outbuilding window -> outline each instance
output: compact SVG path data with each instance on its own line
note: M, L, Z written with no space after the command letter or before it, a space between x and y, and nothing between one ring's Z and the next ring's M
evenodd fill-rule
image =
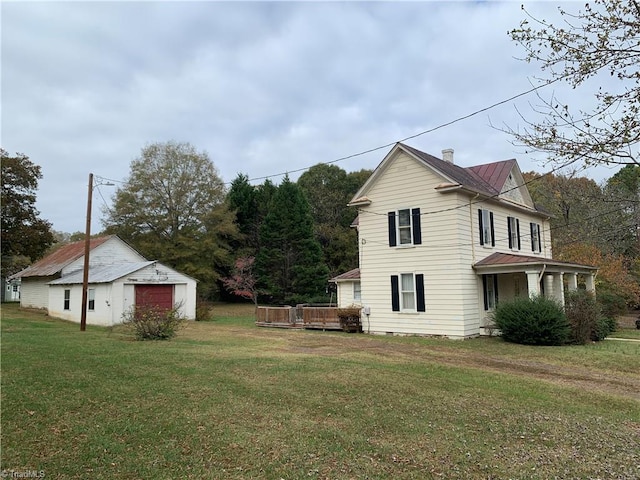
M94 311L95 309L95 289L88 289L88 310L90 311Z
M64 292L64 310L70 310L70 289L65 289Z

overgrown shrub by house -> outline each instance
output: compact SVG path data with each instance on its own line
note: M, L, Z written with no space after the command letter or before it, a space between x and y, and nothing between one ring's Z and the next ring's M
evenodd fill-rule
M140 306L133 307L123 314L124 323L131 326L137 340L164 340L169 339L175 336L179 328L184 324L185 320L179 313L179 306L169 310L157 307L152 305Z
M601 305L593 294L584 290L576 290L565 293L565 312L568 320L571 326L571 339L573 343L584 344L590 341L601 341L616 329L616 320L609 316L604 316L602 310Z
M503 301L498 304L494 313L494 324L501 332L502 337L507 341L527 345L562 345L568 341L570 333L570 326L561 305L553 300L540 296L531 298L522 297L509 301Z

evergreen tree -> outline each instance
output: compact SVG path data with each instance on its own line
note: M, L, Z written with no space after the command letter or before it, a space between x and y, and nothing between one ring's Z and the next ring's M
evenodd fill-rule
M227 202L230 209L236 212L236 224L242 237L233 247L239 257L248 256L254 256L257 252L259 243L259 226L258 193L256 188L250 184L248 176L244 174L239 174L233 181L227 195Z
M308 203L301 189L287 177L276 190L270 203L270 207L260 230L260 239L261 247L256 260L256 267L259 285L263 291L267 292L274 303L297 303L316 299L324 294L328 276L328 270L323 261L322 250L313 233L313 220Z

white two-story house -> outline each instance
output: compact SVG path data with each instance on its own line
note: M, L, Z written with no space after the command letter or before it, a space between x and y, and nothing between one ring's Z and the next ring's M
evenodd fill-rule
M442 160L399 142L392 148L349 204L358 208L359 268L332 279L338 286L338 306L361 305L363 330L370 333L393 334L441 335L453 338L463 338L485 334L489 318L498 301L524 295L545 295L564 302L564 290L577 288L579 275L583 277L587 290L594 290L595 267L552 260L549 216L534 205L516 160L508 160L465 168L453 164L453 150L444 150Z

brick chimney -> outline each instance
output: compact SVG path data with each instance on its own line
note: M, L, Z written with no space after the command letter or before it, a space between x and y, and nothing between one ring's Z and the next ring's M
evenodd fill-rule
M454 163L453 157L454 151L452 148L450 148L442 150L442 159L450 163Z

